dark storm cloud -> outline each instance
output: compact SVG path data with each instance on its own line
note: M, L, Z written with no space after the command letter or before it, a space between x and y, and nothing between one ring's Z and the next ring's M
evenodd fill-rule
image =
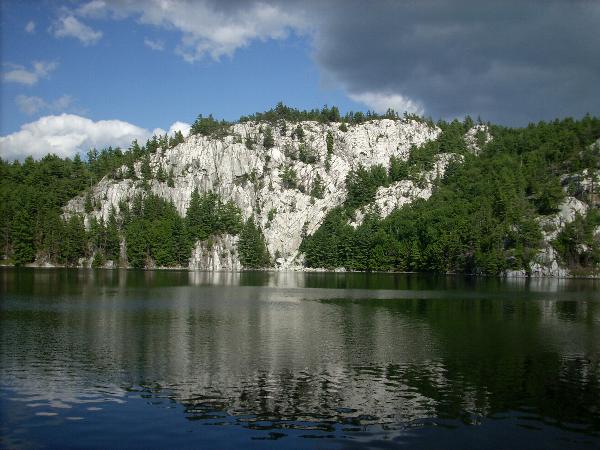
M368 92L386 95L398 94L420 103L428 116L450 118L468 114L507 124L523 124L527 122L566 116L580 116L585 113L600 114L600 1L440 1L327 2L325 6L305 7L304 12L315 29L315 59L323 71L353 95Z

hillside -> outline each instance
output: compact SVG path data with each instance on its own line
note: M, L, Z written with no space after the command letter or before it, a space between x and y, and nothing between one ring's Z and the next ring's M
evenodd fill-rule
M112 150L91 154L87 161L53 160L64 171L57 177L63 181L79 174L79 180L53 203L62 209L54 233L41 224L37 236L26 236L20 222L53 216L32 206L27 219L10 189L23 189L35 197L35 184L22 174L52 160L19 164L2 163L4 258L19 263L148 267L184 267L213 270L270 267L281 269L325 268L330 269L454 272L546 276L595 273L600 262L600 201L594 185L599 181L600 126L599 119L565 120L516 130L466 121L438 124L413 116L328 117L300 113L280 105L273 111L245 118L232 124L199 117L189 137L158 137L141 147L136 143L126 152ZM22 241L34 248L22 256ZM54 170L44 170L38 176L57 176ZM83 181L87 177L98 179L91 187ZM50 234L63 236L49 245Z

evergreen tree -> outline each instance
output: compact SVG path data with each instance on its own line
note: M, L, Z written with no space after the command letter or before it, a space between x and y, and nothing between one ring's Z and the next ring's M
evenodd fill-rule
M256 225L253 218L249 218L244 225L240 234L240 238L238 244L238 249L242 265L246 268L262 268L270 266L270 257L262 231Z
M68 266L77 265L80 259L86 255L87 240L86 233L82 217L77 215L72 215L64 222L63 227L62 244L60 257L63 263Z
M333 154L334 152L334 143L333 134L330 132L332 131L328 131L326 136L326 140L327 152L328 156Z
M267 127L265 133L263 141L263 145L266 150L270 149L274 147L275 143L271 127Z
M119 261L120 253L120 241L118 225L117 220L117 216L114 207L111 207L108 218L106 230L106 243L105 252L106 258L116 263Z
M27 208L19 209L14 217L12 224L11 236L13 240L13 262L18 266L32 262L35 257L36 251L34 243L34 237L32 227L32 217Z
M241 211L232 201L229 201L224 204L220 205L218 212L218 220L220 231L228 234L235 235L239 234L243 226L243 221Z
M325 191L321 176L317 173L311 189L310 195L315 198L322 199Z

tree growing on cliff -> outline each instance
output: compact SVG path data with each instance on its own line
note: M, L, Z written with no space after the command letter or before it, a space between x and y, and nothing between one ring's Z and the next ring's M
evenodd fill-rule
M268 251L263 233L255 223L253 218L249 218L244 225L240 234L238 245L238 250L240 257L240 261L245 268L262 268L269 267L271 263L271 259Z
M263 142L263 144L264 148L268 150L274 147L275 143L272 130L271 127L267 127L265 131Z

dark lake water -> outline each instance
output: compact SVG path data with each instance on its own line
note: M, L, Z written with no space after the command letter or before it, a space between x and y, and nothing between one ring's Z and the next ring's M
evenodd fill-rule
M587 280L511 280L383 274L229 273L0 269L0 448L281 448L511 448L600 448L600 282Z

